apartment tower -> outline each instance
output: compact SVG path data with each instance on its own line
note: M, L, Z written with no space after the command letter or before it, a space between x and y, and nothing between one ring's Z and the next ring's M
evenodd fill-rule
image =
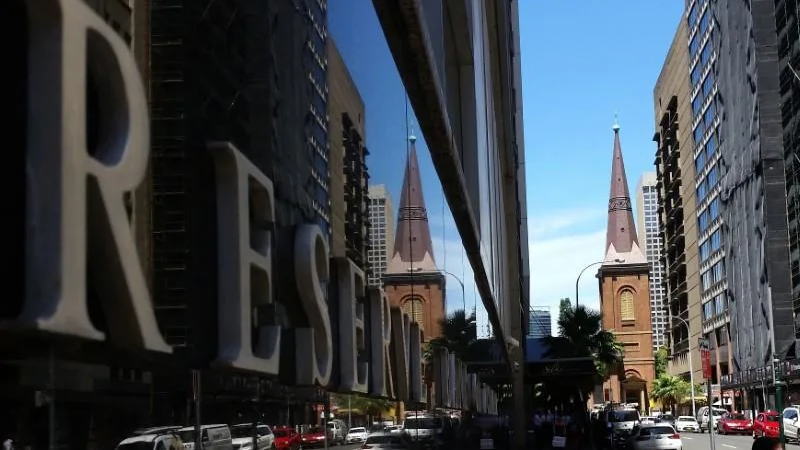
M394 216L392 199L390 194L384 185L371 185L368 192L369 200L369 242L368 259L370 270L368 276L368 286L381 286L383 276L385 272L394 247Z

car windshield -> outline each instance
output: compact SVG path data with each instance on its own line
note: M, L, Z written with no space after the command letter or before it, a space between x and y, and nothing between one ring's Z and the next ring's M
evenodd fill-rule
M322 433L322 429L318 426L312 426L311 428L310 426L306 432L306 434L311 434Z
M630 411L624 410L626 411L614 411L611 417L611 422L626 422L635 421L639 419L637 411Z
M640 436L663 435L668 434L670 435L675 434L675 430L668 426L658 426L654 427L647 427L640 430Z
M733 420L746 420L746 417L742 414L729 414L728 417L728 419Z
M714 416L721 416L727 413L726 411L718 410L714 410L713 413Z
M153 446L152 442L146 442L141 441L137 442L132 442L124 444L119 445L115 448L118 450L152 450Z
M181 440L185 443L191 443L195 442L194 434L194 430L189 430L185 431L180 431L180 436Z
M361 427L356 427L349 430L349 433L361 433L365 432L365 428Z
M281 430L273 430L274 436L277 437L287 437L288 435L289 434L285 431Z
M677 419L677 420L683 422L696 422L696 419L692 417L688 416L682 416Z
M442 422L440 418L416 418L412 419L406 419L404 426L405 429L429 429L440 428Z
M235 426L231 427L231 434L232 438L241 438L252 437L253 434L253 430L252 426L246 425L241 425L239 426Z
M780 420L780 416L778 415L767 415L766 418L767 421L777 422Z

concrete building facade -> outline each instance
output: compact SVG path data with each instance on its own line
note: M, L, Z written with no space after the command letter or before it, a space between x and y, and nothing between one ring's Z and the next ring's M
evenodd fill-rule
M619 135L619 126L615 124L611 176L611 183L608 206L608 219L605 256L597 274L599 285L603 329L612 332L624 347L623 361L603 384L603 397L605 401L637 403L643 412L647 410L649 403L648 391L655 376L649 276L650 265L639 245L631 204Z
M667 344L668 311L665 302L664 276L665 272L662 262L662 229L658 211L658 201L657 178L655 172L647 172L641 176L636 188L637 206L638 239L643 247L647 261L650 265L649 280L650 285L651 319L653 331L653 345L654 351Z
M687 22L682 19L678 26L653 92L656 152L655 163L656 168L660 223L662 227L662 264L665 269L664 282L669 319L668 340L671 357L668 367L668 373L690 379L689 351L693 362L692 367L695 379L700 381L702 372L698 342L698 338L703 337L702 326L697 235L694 144L691 130L692 114L690 101L691 87L687 76L689 64L687 41Z
M374 286L382 286L382 278L386 270L394 248L394 240L395 226L393 204L391 195L384 185L371 185L369 189L369 242L368 259L369 265L368 284Z

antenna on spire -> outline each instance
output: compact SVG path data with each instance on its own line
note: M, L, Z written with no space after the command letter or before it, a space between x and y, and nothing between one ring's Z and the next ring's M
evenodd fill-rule
M613 132L618 132L620 128L620 126L618 120L618 116L617 112L615 112L614 117L614 123L612 127L612 129L615 131Z

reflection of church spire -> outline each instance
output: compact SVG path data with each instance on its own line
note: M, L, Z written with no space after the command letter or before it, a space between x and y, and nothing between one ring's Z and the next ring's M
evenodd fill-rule
M433 249L422 189L415 144L416 138L413 134L409 137L410 149L406 166L400 202L394 252L387 268L387 273L407 273L413 268L413 272L432 272L437 271L433 255Z
M644 256L639 248L631 204L621 147L619 133L620 127L615 118L613 129L614 133L614 141L610 192L608 206L608 216L605 261L609 263L615 260L623 260L627 263L645 262Z

